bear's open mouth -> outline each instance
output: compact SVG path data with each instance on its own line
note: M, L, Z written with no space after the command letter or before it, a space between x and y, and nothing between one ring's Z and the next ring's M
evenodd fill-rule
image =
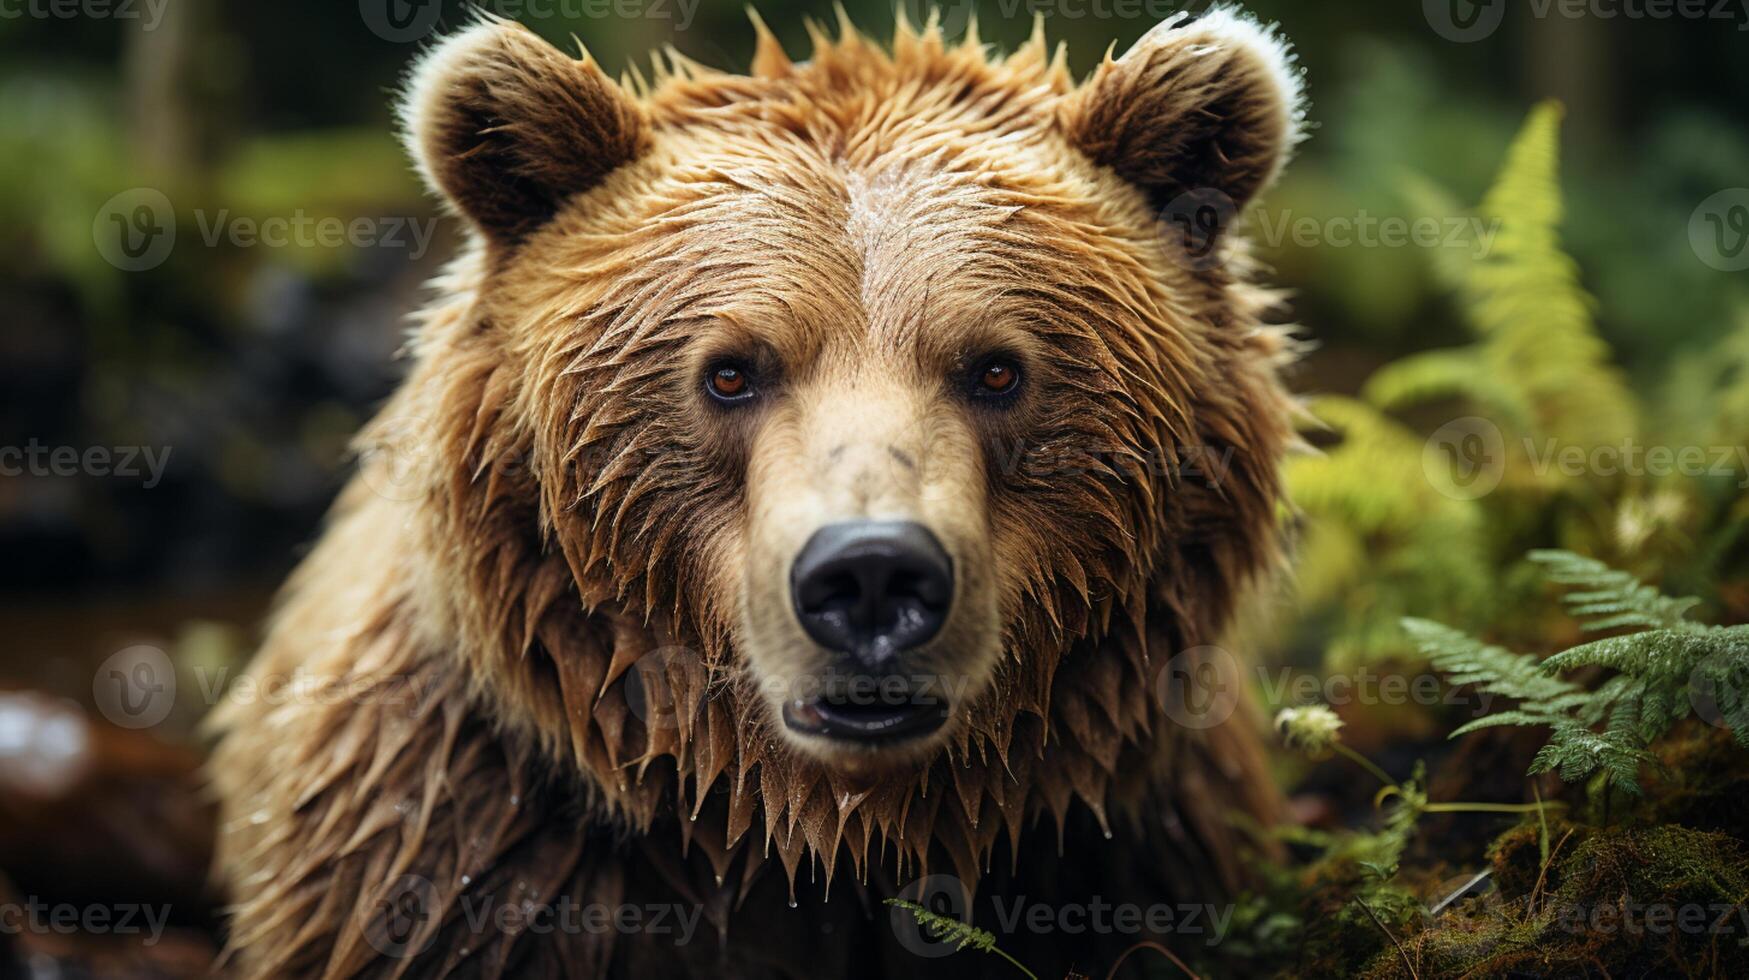
M893 742L930 734L944 725L950 715L946 701L928 694L918 693L899 701L850 697L840 694L829 694L815 698L796 698L785 703L782 713L786 726L799 733L843 740L871 742Z

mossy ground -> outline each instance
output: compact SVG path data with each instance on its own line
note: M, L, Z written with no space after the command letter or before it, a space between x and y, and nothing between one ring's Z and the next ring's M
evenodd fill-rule
M1528 817L1497 834L1482 849L1452 821L1423 816L1406 842L1393 842L1390 833L1291 831L1286 836L1295 849L1311 856L1302 863L1262 869L1266 885L1240 906L1229 941L1198 971L1204 976L1360 976L1372 978L1503 977L1749 977L1749 759L1723 730L1691 722L1658 744L1659 772L1647 779L1644 797L1596 796L1584 786L1568 787L1561 799L1568 808ZM1401 866L1388 865L1396 847Z

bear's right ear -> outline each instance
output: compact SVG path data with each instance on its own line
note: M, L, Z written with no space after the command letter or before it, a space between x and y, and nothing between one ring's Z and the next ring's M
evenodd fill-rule
M1106 58L1091 78L1066 100L1060 112L1065 133L1088 157L1141 188L1158 209L1186 194L1205 195L1217 191L1237 211L1275 179L1300 136L1304 117L1302 82L1288 48L1272 30L1227 6L1218 6L1195 19L1178 13L1149 31L1120 59Z
M428 184L497 244L511 245L550 220L568 198L598 185L612 171L636 158L648 144L648 121L641 107L590 60L573 60L527 29L510 21L488 20L447 39L425 56L412 72L401 111L408 148Z

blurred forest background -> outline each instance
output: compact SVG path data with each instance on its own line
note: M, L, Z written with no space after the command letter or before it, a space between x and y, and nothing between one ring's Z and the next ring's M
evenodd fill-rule
M21 0L0 10L0 446L146 447L163 471L72 475L32 471L0 476L0 687L50 696L0 705L0 743L11 711L36 720L93 701L96 665L140 643L170 652L178 668L234 664L347 472L346 440L393 387L405 317L455 243L399 151L391 108L400 76L426 39L467 20L456 0L350 0L296 5L186 0L69 4ZM1396 501L1354 501L1315 469L1301 471L1314 584L1248 639L1264 657L1309 669L1414 656L1395 619L1413 612L1479 631L1512 616L1513 562L1526 547L1575 546L1703 595L1712 620L1749 619L1743 564L1744 491L1730 480L1677 490L1647 482L1510 492L1484 512L1426 490L1418 456L1424 435L1487 395L1448 385L1420 400L1414 378L1381 392L1380 369L1428 349L1462 347L1489 331L1451 272L1476 239L1447 247L1337 240L1333 226L1442 214L1483 202L1533 106L1559 100L1525 139L1559 140L1559 201L1494 194L1495 219L1543 208L1564 252L1547 297L1575 299L1552 316L1582 320L1580 344L1548 355L1609 377L1619 389L1561 409L1590 436L1547 429L1564 420L1529 381L1530 430L1595 444L1682 419L1685 445L1742 445L1749 430L1749 281L1738 258L1748 222L1749 160L1749 8L1728 19L1536 15L1530 4L1365 0L1320 4L1257 0L1247 6L1291 38L1307 76L1314 128L1297 161L1253 215L1254 228L1319 227L1317 235L1263 234L1262 252L1314 347L1294 378L1333 429L1314 438L1371 483L1412 483ZM680 0L501 0L485 8L519 20L564 47L573 33L611 73L667 43L708 66L744 70L754 36L739 2ZM200 861L150 844L199 819L111 778L101 792L130 795L101 832L146 840L138 864L65 871L80 849L55 850L43 830L74 811L0 812L0 865L17 888L116 895L120 876L167 878L198 895ZM982 38L1009 49L1030 34L1035 9L1079 75L1177 8L1148 0L986 0L975 5ZM272 245L237 238L229 229L269 221L364 220L371 233ZM832 22L827 3L765 0L758 9L795 57L806 56L805 16ZM151 732L181 753L206 703L191 698ZM889 35L894 9L884 0L846 0L852 19L877 38ZM1387 459L1339 455L1344 440L1375 422L1370 451L1394 439L1411 448ZM1383 746L1405 730L1433 738L1432 722L1347 720ZM1452 10L1505 14L1486 36L1457 41ZM116 247L142 213L165 219L152 231L164 250ZM0 782L39 776L3 762L25 734L0 747ZM153 764L183 779L199 757L192 751ZM971 3L947 4L944 27L957 34ZM207 907L193 897L178 905L198 930ZM1709 214L1722 237L1703 242Z

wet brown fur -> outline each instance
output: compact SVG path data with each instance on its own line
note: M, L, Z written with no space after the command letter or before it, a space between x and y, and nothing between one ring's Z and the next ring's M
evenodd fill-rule
M1241 880L1233 812L1266 818L1274 804L1247 713L1206 731L1175 724L1162 703L1196 651L1218 642L1240 596L1278 564L1279 458L1289 445L1291 404L1276 376L1288 351L1237 238L1229 262L1200 272L1172 260L1156 212L1184 188L1221 187L1241 203L1272 179L1298 124L1292 94L1270 88L1255 51L1210 49L1191 26L1166 25L1077 87L1040 37L1005 59L902 26L889 53L847 28L793 65L763 30L751 77L717 72L671 54L654 81L616 84L511 25L488 24L497 40L451 56L442 92L414 85L410 138L428 178L475 228L475 242L442 279L412 338L410 377L358 443L364 459L318 546L287 586L251 678L306 683L303 697L235 697L220 710L213 774L225 808L220 864L235 906L229 966L245 975L597 975L660 968L742 975L908 975L945 965L900 951L878 900L921 873L951 873L985 893L1212 900ZM729 347L764 351L798 393L863 372L946 417L935 376L992 343L1024 349L1030 363L1028 401L1004 417L954 422L976 448L1002 644L985 688L935 753L901 771L861 776L786 745L735 648L748 550L747 462L779 416L721 418L688 396L709 356ZM538 936L466 927L464 895L500 903L681 901L703 905L709 932L682 951L640 935ZM372 930L412 882L431 882L410 956L384 956ZM1109 953L1057 939L1037 946L1040 967Z

